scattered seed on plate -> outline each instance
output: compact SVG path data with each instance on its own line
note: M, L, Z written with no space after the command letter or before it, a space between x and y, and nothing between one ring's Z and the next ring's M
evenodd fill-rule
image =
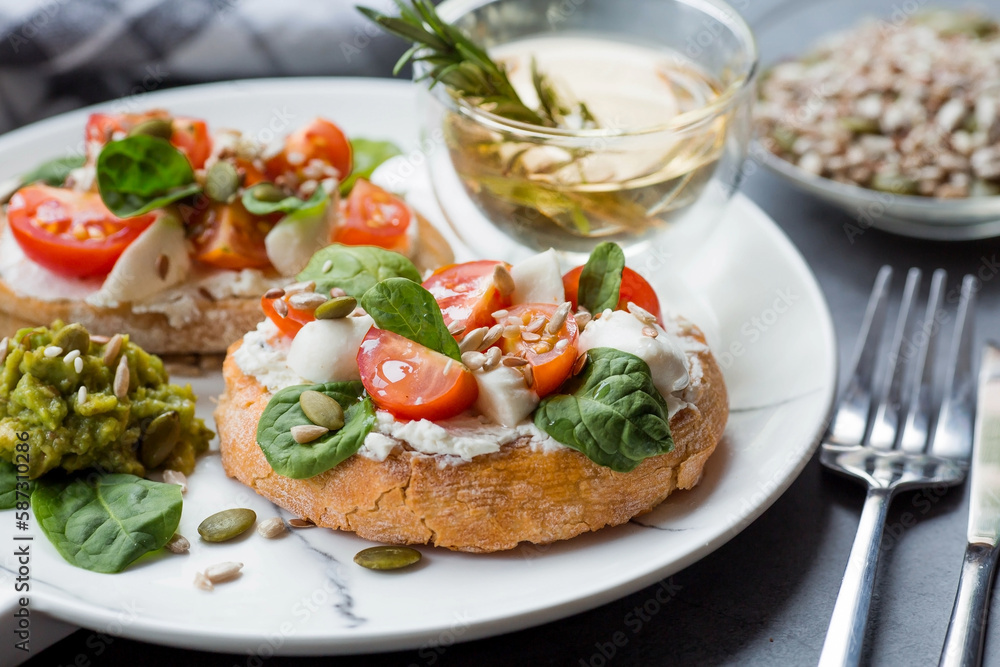
M421 560L422 554L415 549L403 546L378 546L365 549L357 553L353 559L356 564L371 570L392 570L404 568L413 565Z
M257 529L258 534L267 539L272 539L282 534L286 531L286 526L283 520L279 517L273 517L258 524Z
M309 528L317 526L312 520L308 519L297 518L293 518L288 521L288 525L294 528Z
M190 542L183 536L176 532L170 539L164 547L173 553L178 554L188 553L190 547Z
M205 541L212 542L222 542L230 540L242 534L252 526L256 520L256 515L254 511L246 508L234 508L215 513L202 521L198 528L198 532Z
M206 568L203 572L204 576L214 585L235 579L240 573L243 567L243 563L239 562L228 561L215 564Z
M194 583L195 587L206 591L210 591L214 590L214 586L212 583L203 572L197 572L194 579Z
M170 484L175 484L181 487L182 494L186 492L187 488L187 480L185 474L179 471L171 469L166 469L163 474L163 482Z
M49 346L44 349L43 355L48 358L53 358L58 356L63 353L63 348L56 346Z

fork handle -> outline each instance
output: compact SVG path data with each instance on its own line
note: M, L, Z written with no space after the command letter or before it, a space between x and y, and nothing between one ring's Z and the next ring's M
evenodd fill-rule
M984 543L969 543L966 549L954 606L938 667L977 667L981 665L986 623L998 551L996 546Z
M884 488L869 488L861 516L857 533L850 555L821 654L819 663L820 667L837 667L856 666L860 663L862 647L873 590L880 546L888 509L892 498L892 491Z

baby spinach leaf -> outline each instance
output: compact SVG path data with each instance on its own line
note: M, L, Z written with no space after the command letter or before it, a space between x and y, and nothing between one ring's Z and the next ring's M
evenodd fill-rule
M182 497L179 485L154 482L127 474L92 475L85 478L51 477L35 480L31 500L36 520L43 531L62 556L73 565L96 572L118 573L141 556L164 546L177 530L182 510Z
M17 475L16 470L13 464L4 460L0 460L0 510L15 508L16 502L16 495Z
M291 195L279 198L279 193L284 194L277 187L270 183L260 183L243 191L242 202L247 211L255 215L267 215L278 212L287 213L292 213L302 209L309 209L315 207L329 197L323 187L317 187L311 196L305 200Z
M379 328L401 335L417 343L457 360L462 360L459 346L445 324L440 308L433 296L418 283L403 278L392 278L379 282L361 296L360 302L365 311L372 317Z
M357 452L375 423L375 409L371 399L363 395L363 384L359 381L290 386L279 391L271 398L258 423L257 441L272 468L280 475L297 479L309 478L331 469ZM310 443L302 444L295 442L289 430L294 426L312 424L301 408L299 397L306 390L318 391L332 397L345 409L344 426L336 431L331 431Z
M21 177L21 184L25 185L37 182L42 182L48 185L56 187L63 185L70 172L74 169L81 167L85 164L85 157L81 155L71 155L50 160L39 165Z
M353 167L349 176L340 183L340 195L347 196L358 178L369 179L376 168L384 162L393 157L401 154L401 150L392 142L373 140L361 138L350 139L352 149Z
M594 248L580 275L578 297L578 303L592 313L596 314L608 308L615 309L619 303L622 275L625 265L625 258L621 247L612 242L603 242Z
M105 145L97 159L96 176L101 198L110 211L120 217L131 217L140 215L200 192L202 188L195 182L193 170L185 155L165 139L149 135L134 135Z
M390 278L400 277L417 283L421 282L420 274L410 260L400 254L374 246L349 246L338 244L332 244L314 254L303 271L296 277L301 281L315 281L318 291L327 292L334 287L342 289L350 296L359 298L369 289L379 282ZM322 271L325 266L329 266L328 271Z
M646 458L670 452L674 445L670 432L667 405L654 386L648 365L637 356L611 348L594 348L589 351L588 360L582 372L564 383L557 394L544 398L535 412L534 424L561 443L579 451L598 464L619 472L631 471Z

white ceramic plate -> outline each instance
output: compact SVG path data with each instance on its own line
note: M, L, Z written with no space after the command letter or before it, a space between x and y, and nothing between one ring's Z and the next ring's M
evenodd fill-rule
M227 507L251 506L262 519L277 514L276 507L224 476L217 453L203 457L190 481L179 532L193 539L190 555L150 557L119 575L96 574L69 566L36 529L32 565L32 609L102 632L190 648L219 651L300 654L369 652L437 645L516 630L576 613L631 593L687 566L725 543L766 509L792 482L812 453L835 389L835 343L829 312L815 280L799 254L771 220L745 198L737 196L727 218L694 262L698 271L664 280L669 247L638 267L659 282L666 305L676 305L710 331L729 386L732 413L725 440L709 462L702 483L692 491L676 493L654 511L630 523L546 547L525 546L504 554L472 555L422 547L425 558L415 570L376 574L353 564L352 556L371 544L350 534L317 529L299 530L270 542L252 532L229 544L209 545L198 542L196 527L203 517ZM408 157L397 161L391 174L436 221L441 223L421 170L414 88L408 83L367 80L305 79L230 83L167 91L128 101L129 110L158 106L207 119L213 127L232 126L263 136L286 133L319 113L338 121L351 136L387 137L407 147ZM0 137L0 181L42 160L78 148L88 110L64 115ZM241 578L206 594L191 585L197 570L226 559L246 563ZM0 591L12 591L14 516L0 512ZM209 420L220 378L194 378L202 415Z

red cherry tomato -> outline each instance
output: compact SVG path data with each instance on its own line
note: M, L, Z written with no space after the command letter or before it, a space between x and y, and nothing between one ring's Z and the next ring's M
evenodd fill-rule
M270 217L253 216L238 200L230 204L213 203L201 211L195 213L190 223L193 232L192 239L195 249L194 256L198 261L224 269L265 268L270 265L265 246L266 235L276 222Z
M318 160L336 169L338 182L349 176L352 166L352 148L346 136L338 126L331 122L322 118L316 118L311 123L291 134L286 139L283 151L267 162L268 171L279 174L292 170L302 181L317 177L309 172L310 161Z
M357 361L364 386L376 404L399 418L439 420L454 416L471 406L478 396L478 385L471 371L459 362L392 332L372 327L365 337L358 352Z
M509 264L492 260L481 260L441 267L423 282L423 287L433 295L441 308L444 320L447 325L457 322L463 325L466 331L495 324L491 313L506 307L511 304L510 295L503 296L493 280L495 267L500 263L509 269Z
M662 326L663 323L659 301L654 289L640 274L625 266L623 273L617 310L626 310L628 302L632 302L654 315ZM572 303L574 310L578 307L577 299L580 275L584 266L578 266L565 274L563 280L566 299Z
M282 335L293 338L304 325L316 319L312 311L297 309L288 304L289 295L271 299L266 296L261 297L261 306L264 313L277 327ZM275 306L275 301L282 301L285 306L282 310L285 315L280 314Z
M569 377L577 357L577 347L578 329L575 319L571 316L566 317L564 324L553 334L548 333L547 326L558 306L551 304L519 304L508 309L508 318L512 317L518 319L522 325L527 325L538 318L542 318L545 322L539 331L542 340L529 342L520 337L515 338L505 337L500 340L504 354L518 356L528 361L531 366L534 380L533 390L541 397L553 392Z
M96 159L95 147L99 148L113 139L118 138L116 134L125 135L136 126L145 121L160 118L171 118L165 110L153 110L144 113L105 114L99 113L90 115L85 131L88 156ZM205 121L186 117L173 117L171 121L172 130L171 143L186 155L193 168L202 168L212 149L212 143Z
M124 220L116 217L106 208L97 193L79 192L36 184L24 187L12 196L7 212L7 218L13 235L27 256L36 263L60 275L77 278L82 278L107 275L128 245L138 237L156 218L157 214L152 213Z
M409 242L407 231L412 222L412 214L409 207L400 199L363 179L357 179L348 198L341 201L341 220L334 230L332 241L349 245L372 245L403 253L408 249Z

